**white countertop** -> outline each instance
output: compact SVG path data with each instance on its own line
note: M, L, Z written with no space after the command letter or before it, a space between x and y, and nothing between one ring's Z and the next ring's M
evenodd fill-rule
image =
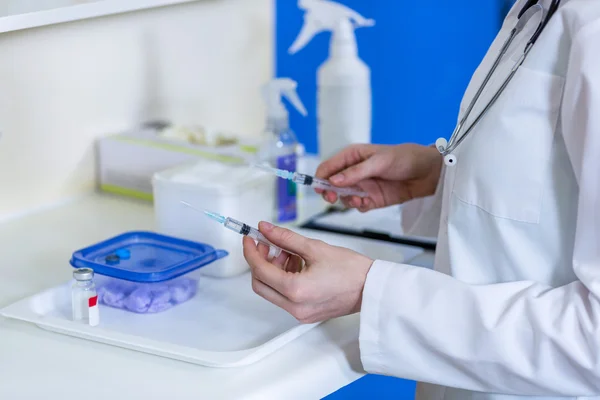
M363 376L358 347L358 315L324 323L259 363L239 369L212 369L48 332L31 325L0 318L0 399L37 399L49 396L64 399L135 399L139 398L202 399L218 399L321 398ZM96 194L74 203L4 223L0 225L0 308L45 289L68 281L71 277L67 262L74 250L129 230L154 229L152 205ZM426 266L430 261L426 255L421 261Z

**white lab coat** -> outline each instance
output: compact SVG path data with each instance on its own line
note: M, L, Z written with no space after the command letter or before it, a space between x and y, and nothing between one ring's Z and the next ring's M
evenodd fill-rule
M436 195L406 204L405 221L413 223L413 234L427 234L434 226L439 240L434 270L376 260L367 277L361 314L360 343L362 362L368 372L419 380L418 399L509 399L535 395L537 399L570 398L600 398L600 0L565 0L509 86L482 122L459 147L457 166L445 168ZM522 0L516 4L466 92L460 111L468 105L516 20L516 15L526 1ZM511 50L473 113L473 118L504 78L524 47L523 41ZM530 23L524 39L528 39L534 26Z

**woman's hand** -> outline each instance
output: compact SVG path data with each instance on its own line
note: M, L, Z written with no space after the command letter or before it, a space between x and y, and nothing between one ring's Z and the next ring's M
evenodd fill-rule
M373 262L367 257L347 249L331 246L323 242L306 238L291 231L262 222L258 228L269 241L294 255L284 252L275 260L267 261L268 248L262 244L256 245L253 239L245 237L243 242L244 256L251 268L253 290L262 297L287 311L302 323L313 323L359 312L361 308L363 290L368 272Z
M329 180L333 185L340 187L348 187L355 186L368 193L370 197L364 198L354 196L341 199L347 207L356 208L363 212L373 209L380 208L403 203L410 200L434 194L440 176L443 160L436 148L413 144L406 144L394 146L364 144L350 146L320 165L316 173L317 178ZM334 203L338 200L337 193L319 191L327 202Z

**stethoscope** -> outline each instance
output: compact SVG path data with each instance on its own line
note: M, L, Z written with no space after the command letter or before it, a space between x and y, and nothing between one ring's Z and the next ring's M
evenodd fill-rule
M559 7L560 0L553 0L547 12L538 0L528 0L523 8L518 15L518 20L516 25L513 29L500 50L499 54L468 107L456 127L449 141L444 138L440 138L436 141L435 146L442 155L447 166L454 166L457 162L457 158L453 153L460 144L481 120L498 99L523 63L528 55L532 47L551 18ZM475 105L492 76L515 38L525 27L530 20L538 13L542 13L542 17L540 23L532 36L526 45L523 52L500 87L475 120L459 138L459 135Z

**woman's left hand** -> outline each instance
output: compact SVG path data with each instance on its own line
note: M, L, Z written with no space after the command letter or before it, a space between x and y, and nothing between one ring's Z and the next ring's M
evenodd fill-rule
M323 242L307 238L286 229L262 222L258 228L269 241L285 250L277 259L267 261L268 248L262 244L256 245L253 239L245 237L243 242L244 256L251 268L253 290L262 297L287 311L302 323L313 323L359 312L361 308L362 296L366 278L373 261L367 257L348 249L331 246ZM290 255L287 250L295 255Z

